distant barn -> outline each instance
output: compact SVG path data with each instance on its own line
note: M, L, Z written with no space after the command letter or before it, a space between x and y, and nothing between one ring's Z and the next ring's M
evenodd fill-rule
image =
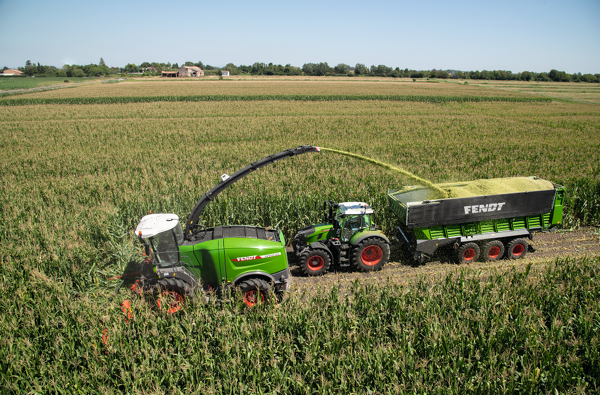
M200 68L196 66L183 66L179 68L178 76L181 77L199 77L204 75L204 71Z
M178 71L162 71L161 73L161 77L167 77L174 78L178 76Z

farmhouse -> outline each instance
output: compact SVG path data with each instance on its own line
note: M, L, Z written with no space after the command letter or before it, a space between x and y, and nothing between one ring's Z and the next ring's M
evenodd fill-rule
M229 72L230 71L224 70L221 71L222 76L227 77L230 75Z
M178 77L199 77L204 75L204 71L200 68L196 66L183 66L179 69L178 73Z
M13 69L7 69L0 75L7 76L18 76L23 74L21 71Z

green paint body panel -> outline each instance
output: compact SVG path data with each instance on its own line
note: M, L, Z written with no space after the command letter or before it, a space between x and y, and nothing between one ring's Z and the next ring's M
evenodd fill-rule
M247 237L230 237L220 238L194 243L189 243L179 246L180 260L202 283L213 284L232 283L239 277L247 273L264 273L268 275L286 270L288 266L287 255L285 248L285 240L283 233L279 231L279 241Z
M306 237L306 243L309 244L313 242L317 242L327 240L335 236L335 232L333 228L333 224L314 224L315 231L311 234Z

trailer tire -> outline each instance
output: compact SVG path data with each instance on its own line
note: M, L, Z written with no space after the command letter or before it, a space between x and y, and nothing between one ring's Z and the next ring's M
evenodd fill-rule
M496 261L502 259L504 255L505 249L504 244L499 240L491 240L484 244L481 253L481 257L483 261Z
M371 237L361 241L353 250L353 257L352 261L359 271L366 272L381 270L385 264L389 261L390 253L390 248L388 243L383 238L377 237Z
M173 314L181 310L187 297L191 296L191 289L186 283L181 280L172 278L165 278L160 280L158 284L157 301L157 306L159 310L163 310L168 314Z
M480 249L479 245L473 242L469 242L459 246L456 252L456 258L458 264L466 264L471 263L477 261L480 255Z
M269 303L272 295L272 289L270 285L264 280L255 278L243 281L237 288L241 294L241 297L244 303L249 307L253 307L260 303L263 304Z
M506 246L506 255L507 259L520 259L526 256L528 251L529 245L526 239L522 238L517 238L509 242Z
M300 255L299 260L299 265L303 273L308 276L317 276L325 274L329 269L331 265L331 259L330 255L326 250L319 248L314 249L310 248Z

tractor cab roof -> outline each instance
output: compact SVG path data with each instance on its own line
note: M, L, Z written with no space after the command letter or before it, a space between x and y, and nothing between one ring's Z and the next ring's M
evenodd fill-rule
M363 202L345 202L343 203L339 203L337 211L337 215L354 215L373 214L374 210L367 204Z
M143 238L148 238L172 229L176 227L179 223L179 217L175 214L164 214L153 214L147 215L142 218L135 231L136 236L139 235Z

